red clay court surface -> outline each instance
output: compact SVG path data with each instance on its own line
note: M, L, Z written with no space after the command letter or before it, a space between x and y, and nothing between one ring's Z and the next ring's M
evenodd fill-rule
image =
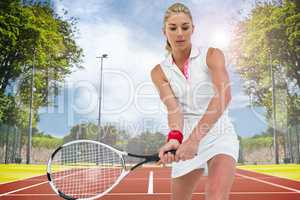
M230 195L230 200L300 200L300 182L247 171L238 169L237 171L235 180ZM171 195L170 192L170 168L141 168L136 170L128 176L114 189L108 194L99 199L101 200L169 200ZM53 193L47 181L46 176L40 176L24 180L4 184L0 184L0 199L15 200L56 200L62 199ZM201 182L193 195L193 200L204 200L204 188L206 177L202 177ZM153 175L153 182L149 181L151 170Z

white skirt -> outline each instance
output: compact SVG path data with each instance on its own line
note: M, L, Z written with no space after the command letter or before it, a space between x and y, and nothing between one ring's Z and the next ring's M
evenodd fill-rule
M171 177L174 178L182 176L196 169L204 168L204 175L207 175L208 173L207 161L216 155L221 154L225 154L231 156L237 163L239 152L239 141L236 134L233 126L227 115L225 115L218 120L214 126L200 142L199 145L197 156L190 160L175 162L172 163L172 170ZM183 132L184 136L184 140L188 138L189 135L197 124L200 118L185 118L184 123L184 128Z

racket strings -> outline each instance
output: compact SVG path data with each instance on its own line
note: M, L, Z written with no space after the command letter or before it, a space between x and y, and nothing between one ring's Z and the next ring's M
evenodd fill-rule
M60 152L57 153L53 159L53 168L55 171L52 175L56 187L66 195L76 198L88 198L96 196L104 192L114 184L121 174L123 169L122 160L119 155L108 147L92 143L75 143L71 145L63 147Z

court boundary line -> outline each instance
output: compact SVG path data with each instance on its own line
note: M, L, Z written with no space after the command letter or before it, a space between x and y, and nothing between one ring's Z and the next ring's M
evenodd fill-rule
M9 194L21 191L27 189L38 186L49 182L47 181L43 181L45 182L42 182L32 185L21 188L11 191L1 194L0 193L0 197L3 196L9 195Z
M3 196L5 196L9 194L21 191L27 189L41 185L45 183L47 183L50 181L45 181L35 184L31 185L21 188L14 190L1 194L0 193L0 197ZM74 173L72 174L70 174L63 177L63 178L68 177L74 175ZM58 180L62 178L62 177L58 179ZM59 173L58 171L57 173Z
M259 182L270 185L278 187L284 189L296 192L296 193L300 193L300 190L293 188L285 186L270 182L259 179L245 175L238 173L236 173L236 175L244 178Z
M272 193L276 194L285 193L292 194L296 193L300 193L300 190L293 188L270 182L266 181L256 178L245 175L238 173L236 173L237 176L255 181L270 185L284 189L291 191L293 192L232 192L229 194L262 194L260 193L268 194ZM46 183L49 181L45 181L38 183L24 187L14 190L1 194L0 193L0 197L8 195L11 196L16 195L20 195L18 194L12 194L23 190L24 190L41 185ZM110 193L107 195L133 195L142 194L144 195L148 193ZM153 193L153 187L152 189L152 194L172 194L170 193ZM149 175L151 175L151 172L152 172L152 183L153 181L153 172L152 170L150 173ZM15 181L13 182L23 181L24 179L22 180ZM192 193L195 194L203 194L201 193ZM27 194L19 194L24 196ZM55 194L48 194L51 195L57 195ZM150 178L149 176L149 180L150 182ZM0 185L1 187L3 184ZM149 192L149 187L148 190Z
M277 191L279 192L231 192L229 193L235 195L239 194L242 195L246 195L253 194L251 195L269 194L299 194L296 192L291 191L283 192ZM169 192L163 192L159 193L155 193L151 194L145 193L109 193L104 196L117 196L134 195L138 196L139 195L170 195L173 193ZM58 195L53 193L45 194L41 194L43 193L38 194L38 193L31 194L25 193L27 194L10 194L6 196L56 196ZM206 193L204 192L194 192L193 195L203 195Z
M31 181L36 181L45 180L42 178L46 176L44 175L36 175L38 176L34 176L22 179L19 179L12 181L0 183L0 186L2 186L6 184L10 184L24 181L28 181L30 179L34 178L41 177L41 179L35 179ZM275 179L279 178L284 179L288 181L292 181L299 182L300 184L300 181L295 180L286 178L284 177L274 176L267 174L260 173L258 174L267 175L271 177L266 177L260 178L260 180ZM128 177L125 179L132 180L145 180L149 178L134 178ZM155 178L155 180L169 180L172 178L170 177L168 178ZM243 179L240 177L235 177L235 179ZM259 172L254 172L257 173Z
M48 181L42 181L44 182L35 183L37 184L30 185L14 190L1 194L0 193L0 197L4 196L17 192L28 189L34 187L44 184L50 182ZM130 178L133 179L141 179L139 178ZM27 180L25 179L23 180L19 180L22 181ZM142 179L146 179L148 178L144 178ZM66 175L69 176L71 175ZM19 181L14 181L17 182ZM0 186L2 186L1 184Z
M2 194L0 194L0 198L2 196L10 195L9 194L21 191L27 189L41 185L45 183L47 183L50 181L43 181L45 182L40 182L35 184L26 186L21 188L19 188L15 190L10 191ZM128 180L132 179L130 180L134 179L133 180L137 179L135 180L140 180L141 178L131 178ZM143 180L148 179L146 178L142 178ZM17 182L19 181L14 181ZM21 181L23 181L22 179Z
M297 180L282 176L269 174L268 173L260 172L252 170L237 168L238 169L241 171L245 171L258 174L260 175L269 176L269 177L262 178L262 179L266 179L276 177L274 178L279 178L283 179L287 181L293 181L299 183L300 183L300 180Z
M153 171L150 171L149 174L148 189L148 194L153 194Z

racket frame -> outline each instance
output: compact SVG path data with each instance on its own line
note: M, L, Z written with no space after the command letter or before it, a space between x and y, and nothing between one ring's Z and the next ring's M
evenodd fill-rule
M126 170L124 156L128 156L127 152L120 151L110 146L100 142L91 140L76 140L69 142L62 145L55 150L50 157L47 164L47 175L48 181L52 189L56 194L65 199L69 200L73 200L78 199L65 194L56 187L54 182L53 181L53 177L51 176L52 172L51 167L54 156L56 155L58 151L65 147L78 143L82 143L86 142L87 143L91 143L103 146L110 149L111 150L118 154L122 162L122 171L120 175L114 183L113 185L112 185L106 190L98 195L88 198L84 198L84 200L91 200L99 198L103 196L109 192L125 177L126 177L131 170Z

